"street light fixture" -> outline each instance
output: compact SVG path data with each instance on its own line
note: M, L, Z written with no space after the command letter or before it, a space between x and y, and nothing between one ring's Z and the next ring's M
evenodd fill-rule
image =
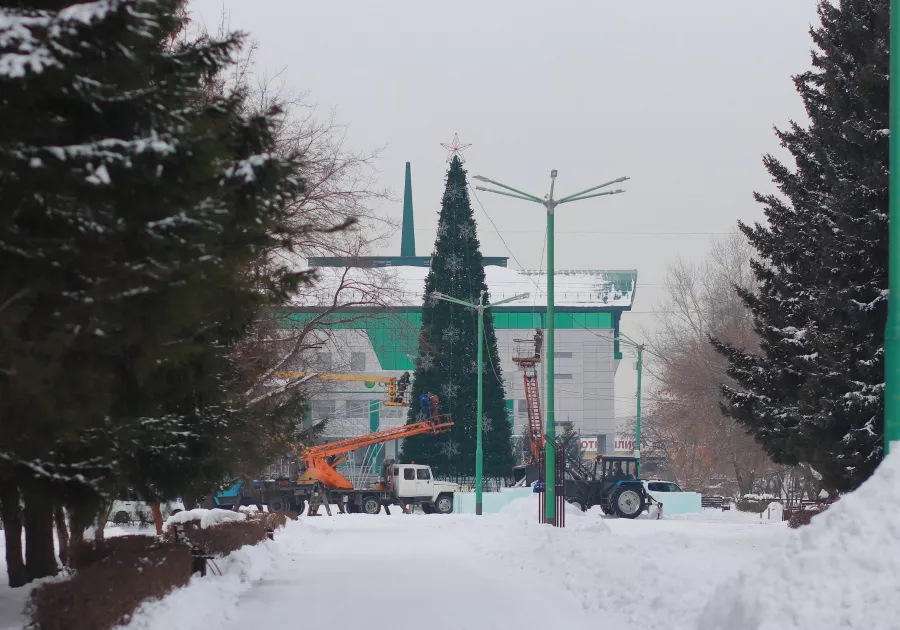
M478 314L478 330L477 353L478 370L477 389L477 406L476 410L477 418L476 457L476 515L482 515L483 465L483 401L482 397L483 381L483 318L484 310L490 308L513 301L529 297L528 293L518 295L490 304L484 304L485 291L481 291L478 304L471 303L451 297L439 292L432 292L431 296L435 299L442 300L476 310Z
M627 181L630 177L622 177L581 191L558 200L553 198L557 171L555 168L551 172L551 182L550 193L543 199L512 187L479 175L473 176L476 180L496 186L504 190L476 186L476 190L492 193L541 204L547 209L547 247L548 261L547 284L547 376L548 380L546 434L550 439L545 441L545 514L546 522L555 522L555 449L553 440L555 436L554 391L555 380L554 367L554 339L555 335L554 306L554 276L555 270L554 247L554 220L555 210L558 205L595 197L614 195L626 192L621 189L599 192L593 192L611 185Z

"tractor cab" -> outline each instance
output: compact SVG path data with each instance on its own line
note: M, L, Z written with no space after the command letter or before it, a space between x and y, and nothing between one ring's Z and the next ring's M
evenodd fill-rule
M600 479L604 481L614 481L637 480L637 466L638 460L633 457L601 457L597 459L599 464Z

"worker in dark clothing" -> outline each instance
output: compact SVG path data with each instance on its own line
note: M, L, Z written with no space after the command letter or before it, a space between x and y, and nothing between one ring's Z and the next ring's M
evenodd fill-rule
M433 393L429 392L429 397L432 415L432 420L434 423L438 423L439 407L439 399L437 395Z
M431 414L430 403L430 399L428 393L422 393L419 397L420 413L420 417L424 420L430 418Z
M534 340L534 345L535 351L534 356L539 359L541 356L542 347L543 339L543 334L541 329L537 328L535 331Z
M410 375L408 371L405 371L401 376L398 381L397 388L397 392L395 400L396 403L402 403L404 399L406 390L410 382Z

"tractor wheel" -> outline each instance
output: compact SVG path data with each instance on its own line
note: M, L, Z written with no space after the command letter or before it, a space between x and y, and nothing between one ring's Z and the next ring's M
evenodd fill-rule
M612 506L618 516L622 518L635 518L643 512L645 507L645 499L642 493L632 488L625 486L618 489L614 494L612 498Z
M368 495L362 499L362 513L374 515L380 513L382 506L380 501L375 495Z
M453 512L453 496L449 494L440 494L434 504L436 512L440 514L449 514Z
M566 500L568 503L580 511L584 512L585 510L583 502L579 499L575 498L570 498Z

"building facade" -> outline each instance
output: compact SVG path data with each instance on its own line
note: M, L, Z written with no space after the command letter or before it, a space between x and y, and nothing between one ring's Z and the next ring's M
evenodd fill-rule
M597 452L612 454L616 431L614 378L622 357L617 337L622 314L632 309L637 283L637 271L569 270L555 273L555 364L556 422L569 423L582 435L597 439ZM323 332L321 348L317 348L312 362L316 371L359 375L398 376L405 371L414 372L426 277L431 258L415 256L410 171L407 163L401 255L347 260L340 258L313 258L309 264L322 270L327 295L328 278L346 279L348 271L376 268L391 281L394 291L380 306L348 308L325 316L319 324ZM523 377L513 359L521 345L517 340L532 339L536 329L547 330L546 272L509 270L506 257L485 257L486 280L493 301L529 292L529 299L492 308L501 364L491 368L501 370L506 389L507 418L490 420L512 422L514 435L521 436L527 423ZM407 409L385 405L385 389L376 382L332 382L313 396L310 421L329 419L326 440L338 439L405 424ZM367 467L384 457L395 457L400 445L390 443L384 448L356 454L350 464ZM321 304L303 304L293 307L285 320L288 326L302 326L323 309ZM546 373L542 373L542 404L546 404Z

